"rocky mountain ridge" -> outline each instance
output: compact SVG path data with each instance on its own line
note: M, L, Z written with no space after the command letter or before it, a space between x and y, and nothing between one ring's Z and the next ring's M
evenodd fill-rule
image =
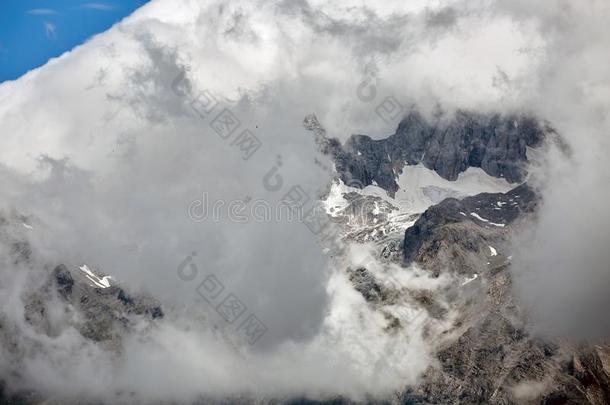
M373 139L366 135L353 135L342 145L336 138L324 139L325 133L318 136L322 152L332 157L336 170L343 183L360 187L376 184L383 188L392 196L398 189L397 178L405 165L414 165L421 163L447 180L456 180L459 174L470 167L479 167L491 176L504 178L511 183L518 183L524 181L527 171L527 148L540 146L546 134L553 131L548 124L544 124L533 117L526 115L510 114L506 115L494 114L487 115L466 111L457 111L451 119L439 118L431 122L416 110L412 110L406 117L401 120L394 134L382 139ZM316 117L311 116L306 119L306 127L315 128Z
M384 210L377 197L344 194L346 201L357 201L360 206L367 203L376 209L375 221L345 234L356 235L360 241L377 240L379 259L401 264L407 272L412 263L439 277L448 274L465 280L443 292L451 307L458 308L459 315L443 333L446 338L437 341L437 365L429 368L419 386L405 388L392 403L409 404L603 404L610 403L610 345L606 342L580 343L540 337L531 333L526 312L519 305L512 288L511 237L523 224L535 220L541 197L525 182L505 193L483 193L463 198L448 198L416 215L414 222L404 221L405 232L402 240L379 238L379 230L388 227L395 206ZM422 163L445 178L455 179L460 171L472 164L482 168L490 175L518 182L525 178L527 161L526 148L540 146L547 128L528 118L515 122L511 131L510 120L490 119L488 129L498 124L501 129L487 132L480 129L481 137L473 136L473 121L463 114L446 133L457 144L441 152L433 131L414 113L401 122L396 134L387 139L375 141L365 136L353 136L342 146L336 139L327 139L320 125L311 125L322 150L333 158L341 181L356 187L376 183L392 196L395 189L396 155L401 171L404 164ZM350 280L369 305L382 306L396 297L371 270L364 266L348 270ZM447 315L433 292L410 292L411 299L420 302L428 315L427 319L442 321ZM486 133L490 148L477 146ZM395 319L392 328L401 328L409 326ZM350 208L342 208L341 213L350 212Z

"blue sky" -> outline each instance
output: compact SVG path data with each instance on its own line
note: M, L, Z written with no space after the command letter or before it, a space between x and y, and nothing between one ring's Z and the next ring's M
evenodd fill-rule
M28 71L42 65L52 57L58 56L84 42L93 35L104 31L149 0L123 0L101 1L69 0L0 0L0 82L16 79Z

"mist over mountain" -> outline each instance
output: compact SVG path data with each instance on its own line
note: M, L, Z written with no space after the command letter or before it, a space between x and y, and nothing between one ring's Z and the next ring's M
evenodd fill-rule
M152 0L106 32L16 80L0 84L0 186L0 402L34 404L353 403L577 403L610 403L610 351L607 320L610 230L608 178L610 77L607 69L610 5L593 0L581 3L504 1L385 2Z

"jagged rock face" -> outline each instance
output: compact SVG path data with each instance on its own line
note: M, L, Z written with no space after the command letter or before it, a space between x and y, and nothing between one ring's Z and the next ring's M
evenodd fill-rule
M357 291L361 293L366 300L370 302L379 302L381 299L382 290L372 274L365 268L357 268L357 269L349 271L349 278Z
M504 247L512 229L519 226L520 220L535 214L539 199L525 183L505 194L481 194L461 200L448 199L429 209L406 232L404 246L405 259L437 273L445 271L460 274L477 272L477 277L470 285L478 291L461 309L461 318L454 324L452 333L458 337L441 345L437 351L438 367L430 367L419 386L407 389L401 395L402 403L443 404L449 403L470 404L476 403L503 404L610 404L610 348L607 344L575 346L559 339L542 339L531 334L527 328L526 316L514 298L510 270L512 263L500 248L491 250L491 246Z
M444 404L448 403L471 404L475 403L502 404L581 404L601 405L610 403L609 366L610 346L604 345L574 347L562 341L544 340L531 335L522 321L523 317L512 297L509 271L505 267L496 269L485 276L488 287L483 305L479 307L478 313L465 321L468 326L457 340L441 348L438 353L439 367L429 369L421 385L403 393L406 403Z
M134 333L135 329L148 327L164 315L159 302L154 298L141 294L129 293L119 285L111 285L106 288L101 288L93 283L78 266L61 264L56 266L43 265L33 251L24 234L18 232L23 229L22 222L25 218L16 214L4 215L0 211L0 242L14 263L21 263L36 269L44 282L27 288L22 292L24 305L23 320L41 337L55 338L67 329L75 328L83 338L98 344L109 353L120 353L122 349L122 340L125 335ZM20 326L0 312L0 344L3 348L3 361L19 365L28 352L39 349L39 345L21 330ZM54 401L28 389L22 391L14 392L15 387L10 387L4 379L13 374L0 376L0 404L39 404L68 403L60 400ZM88 403L83 399L71 403Z
M121 331L128 329L133 322L129 317L138 316L154 319L163 317L163 312L158 302L152 298L144 295L131 295L122 288L114 285L107 288L98 288L87 283L87 279L80 274L74 273L64 265L59 265L53 271L53 278L52 282L64 301L83 315L84 322L77 326L80 333L85 337L94 341L106 341L119 340Z
M435 271L440 271L440 266L447 264L439 260L440 256L448 258L453 262L450 267L457 269L472 268L463 260L465 252L479 252L486 244L493 243L498 237L498 232L502 231L524 213L530 213L534 211L538 201L537 196L528 185L524 184L506 193L484 193L459 200L451 198L445 200L429 209L416 221L414 225L406 230L403 248L404 259L406 263L416 261L426 266L434 267Z
M330 154L334 160L337 171L344 183L362 187L375 183L386 190L392 196L398 189L396 179L405 165L415 165L421 163L426 167L435 171L442 177L449 180L456 180L459 174L470 167L480 167L488 174L495 177L502 177L511 182L522 182L526 174L527 147L535 147L540 145L548 129L543 127L536 119L525 116L509 115L505 116L495 115L489 116L461 111L448 123L443 121L429 122L418 113L414 111L401 121L395 133L386 139L374 140L365 135L352 135L342 147L335 139L323 143L322 152Z

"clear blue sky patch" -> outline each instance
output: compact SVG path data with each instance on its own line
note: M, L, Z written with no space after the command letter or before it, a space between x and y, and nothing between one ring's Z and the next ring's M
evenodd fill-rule
M82 43L95 34L105 31L114 24L130 14L149 0L120 0L95 2L70 0L0 0L0 82L16 79L30 70L43 65L52 57L56 57Z

